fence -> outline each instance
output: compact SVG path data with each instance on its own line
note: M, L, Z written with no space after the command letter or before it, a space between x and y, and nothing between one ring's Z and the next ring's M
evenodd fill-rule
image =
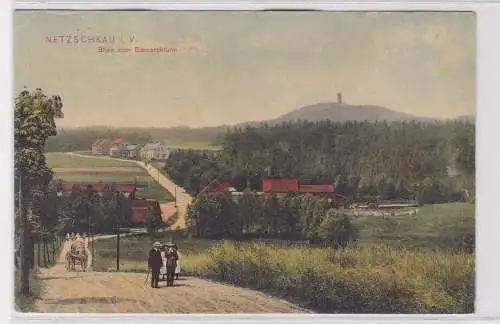
M31 269L36 270L39 268L44 267L45 268L53 266L57 261L59 257L60 252L65 241L65 239L62 235L58 235L51 238L43 238L35 239L33 243L33 248L32 253L27 252L30 254L30 261ZM19 249L16 249L14 258L16 271L18 270L19 262ZM16 246L20 244L20 242L16 242Z
M61 236L57 236L51 240L45 239L38 240L38 242L35 242L34 247L33 265L35 265L40 268L41 267L49 267L53 265L57 262L61 249L64 244L64 238Z

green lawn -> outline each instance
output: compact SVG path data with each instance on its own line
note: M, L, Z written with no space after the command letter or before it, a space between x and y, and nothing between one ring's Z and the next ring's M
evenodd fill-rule
M140 182L145 181L154 181L145 170L144 171L132 172L67 172L55 173L54 176L55 179L60 179L64 181L79 182L77 181L86 182L131 182L136 181Z
M75 167L73 168L82 167L133 167L138 165L133 162L115 160L103 158L97 158L77 156L64 153L58 153L53 152L45 154L48 166L52 168Z
M360 230L359 237L360 244L364 244L368 245L381 243L393 246L400 246L423 249L435 249L439 250L456 249L460 249L463 239L468 235L473 235L475 231L475 205L468 203L451 203L447 204L427 205L419 208L419 212L413 215L385 216L362 216L352 217L354 226Z

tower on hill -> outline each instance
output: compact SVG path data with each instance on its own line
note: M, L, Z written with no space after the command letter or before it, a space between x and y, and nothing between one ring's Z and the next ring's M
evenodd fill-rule
M337 93L337 102L338 104L342 104L343 103L342 100L342 95L339 91L339 93Z

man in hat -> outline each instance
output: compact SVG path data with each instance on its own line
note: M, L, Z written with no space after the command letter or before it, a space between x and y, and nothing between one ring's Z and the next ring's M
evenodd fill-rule
M167 280L167 286L173 286L175 271L177 263L178 257L176 246L176 245L170 242L169 242L165 245L166 247L165 255L167 260L166 262Z
M159 282L160 270L162 266L163 263L160 249L161 245L158 241L153 244L153 248L149 253L148 262L148 266L151 271L151 287L154 288L159 288L158 283Z

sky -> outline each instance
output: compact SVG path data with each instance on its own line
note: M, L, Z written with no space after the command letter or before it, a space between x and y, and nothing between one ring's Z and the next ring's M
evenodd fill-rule
M14 15L14 83L16 94L24 87L41 88L49 94L59 94L63 99L65 118L57 122L60 127L76 127L96 125L152 127L190 126L199 127L271 119L301 107L321 102L336 101L338 91L346 103L361 105L379 105L393 110L420 116L443 118L475 114L476 60L476 26L474 14L465 12L255 12L68 11L17 11ZM138 52L135 48L161 48L165 52ZM129 52L99 53L100 47Z

